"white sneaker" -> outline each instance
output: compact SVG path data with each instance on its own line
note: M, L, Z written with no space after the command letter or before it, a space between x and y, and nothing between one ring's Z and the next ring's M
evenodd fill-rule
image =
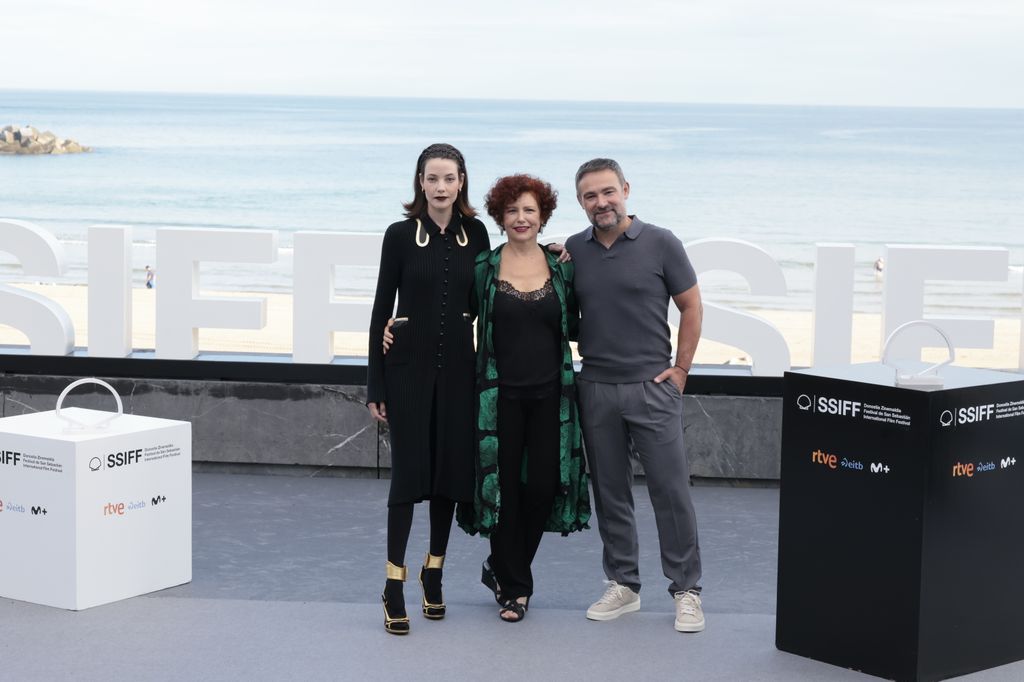
M674 596L676 604L676 614L674 627L677 632L699 632L705 630L705 618L702 610L701 599L698 593L691 591L677 592Z
M587 610L586 617L591 620L602 621L612 620L623 614L636 611L640 609L641 604L639 595L627 586L621 585L614 581L605 581L608 586L603 596Z

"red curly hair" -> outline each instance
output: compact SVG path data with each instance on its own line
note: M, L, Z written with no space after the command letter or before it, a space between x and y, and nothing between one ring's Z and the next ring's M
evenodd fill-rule
M504 211L526 193L532 194L537 201L540 213L541 229L545 226L557 205L557 193L550 184L533 176L525 174L516 174L499 178L488 192L485 198L485 207L487 212L495 221L502 232L504 231L503 220Z

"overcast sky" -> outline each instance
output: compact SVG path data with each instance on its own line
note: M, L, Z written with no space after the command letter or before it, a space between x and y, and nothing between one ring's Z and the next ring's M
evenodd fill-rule
M1024 0L592 0L576 2L524 0L460 2L433 0L0 0L0 88L393 96L921 106L1024 107Z

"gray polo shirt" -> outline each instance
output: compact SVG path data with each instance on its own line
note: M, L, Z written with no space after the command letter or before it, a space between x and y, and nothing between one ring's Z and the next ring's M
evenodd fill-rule
M630 383L650 380L672 365L670 331L667 321L667 314L670 297L688 290L698 281L680 240L669 230L648 224L631 215L632 225L607 249L593 236L594 228L590 227L568 239L566 244L575 266L575 291L581 314L578 348L583 359L581 377L587 380L608 383Z

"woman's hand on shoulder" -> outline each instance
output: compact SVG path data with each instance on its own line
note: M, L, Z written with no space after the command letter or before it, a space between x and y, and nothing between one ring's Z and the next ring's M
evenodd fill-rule
M386 403L382 401L378 403L372 402L367 404L371 416L376 422L387 423L386 408Z
M554 254L558 254L558 263L565 263L572 260L570 252L566 249L564 244L560 243L553 243L546 245L548 251Z
M383 336L383 353L386 355L394 340L394 337L391 331L391 329L395 321L393 317L389 319L384 329Z

